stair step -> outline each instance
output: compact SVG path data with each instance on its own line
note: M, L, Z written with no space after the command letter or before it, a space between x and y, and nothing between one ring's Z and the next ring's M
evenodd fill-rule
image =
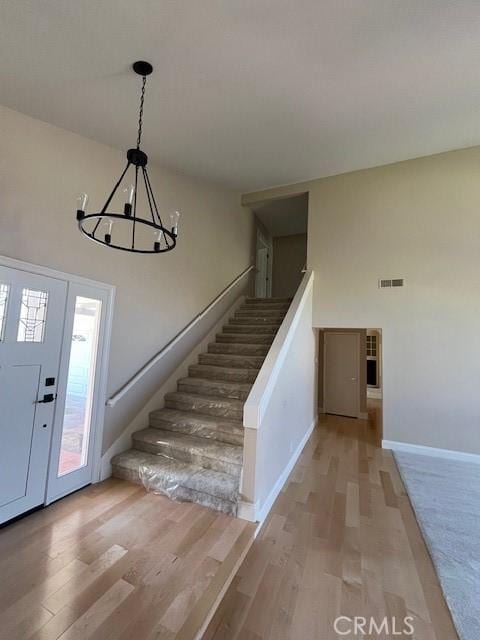
M219 416L241 421L243 420L243 408L244 402L239 400L212 396L204 396L197 394L178 392L165 394L165 403L166 407L182 410L193 411L203 414L215 416Z
M176 460L137 450L131 449L112 458L113 476L139 484L143 484L148 490L163 494L178 500L194 502L236 516L236 505L238 498L239 480L234 476Z
M274 334L262 334L258 335L249 333L220 333L216 335L216 341L222 343L237 343L260 344L264 344L271 345L274 339Z
M221 354L205 353L199 355L199 364L212 365L222 367L246 369L260 369L264 360L264 356L253 356L229 354Z
M225 354L248 355L259 355L266 356L270 348L269 345L260 344L238 343L210 343L208 346L208 352L216 354Z
M182 392L230 398L241 400L246 400L251 390L252 384L205 379L193 377L187 377L178 380L178 390Z
M276 304L274 303L279 303L290 304L294 298L263 298L259 297L257 298L251 297L247 297L245 303L253 305L257 303L263 304L267 303L267 304L271 303Z
M252 326L259 325L261 326L268 325L274 326L278 328L281 324L282 320L277 318L265 317L259 316L239 317L229 318L229 325L236 325L247 324Z
M204 468L222 472L239 478L243 460L243 447L205 439L200 437L153 428L148 428L134 433L132 438L134 449L185 462Z
M250 303L251 304L244 304L239 307L238 310L254 310L252 309L259 310L279 310L285 313L287 312L290 306L290 303L271 303L259 302L254 304Z
M253 383L258 375L258 369L245 369L216 366L212 366L204 364L199 364L197 365L191 365L188 370L190 377L243 383Z
M235 317L268 317L275 318L283 320L286 314L281 310L273 309L275 310L269 310L254 308L255 309L248 308L246 309L240 309L235 312Z
M206 438L235 445L243 446L244 438L244 430L242 422L219 417L214 417L191 412L163 408L151 412L149 421L150 427L190 435L194 435L202 438Z
M257 335L270 335L274 336L277 332L278 328L276 325L258 325L239 324L235 325L227 325L223 326L223 333L246 333L248 334L253 333Z

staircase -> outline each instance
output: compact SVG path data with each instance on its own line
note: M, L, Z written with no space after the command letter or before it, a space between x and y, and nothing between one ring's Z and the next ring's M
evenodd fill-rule
M234 515L236 514L240 479L243 461L243 406L276 334L290 305L291 299L248 298L208 347L208 352L200 355L198 364L189 367L189 376L178 381L177 391L165 395L165 407L150 413L150 427L133 434L133 448L112 458L113 476L144 485L149 490L165 494L173 499L193 502Z

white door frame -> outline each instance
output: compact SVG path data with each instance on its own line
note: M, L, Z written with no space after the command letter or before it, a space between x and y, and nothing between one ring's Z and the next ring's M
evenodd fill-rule
M105 411L107 396L107 380L114 304L116 288L112 285L54 269L1 255L0 256L0 265L27 272L63 280L67 283L67 300L71 284L85 285L103 290L106 294L105 323L103 342L98 353L99 363L97 371L98 379L97 396L93 410L96 420L95 428L92 434L94 439L92 448L93 458L92 483L100 482L101 478L101 454L103 438ZM61 362L63 362L65 349L70 350L71 336L64 335L61 354ZM66 384L66 380L59 380L59 384Z

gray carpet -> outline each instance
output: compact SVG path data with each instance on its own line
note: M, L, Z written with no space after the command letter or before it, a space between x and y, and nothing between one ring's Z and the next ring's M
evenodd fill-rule
M448 605L461 640L479 640L480 636L480 465L470 463L423 456L400 452L394 452L395 458L431 555Z

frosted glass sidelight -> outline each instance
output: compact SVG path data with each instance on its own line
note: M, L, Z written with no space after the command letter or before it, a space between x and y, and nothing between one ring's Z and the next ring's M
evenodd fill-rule
M18 327L17 342L42 343L44 340L44 334L46 321L48 298L48 292L24 288L22 294L19 323Z
M0 342L3 341L4 335L4 328L6 316L6 312L8 299L9 289L9 285L0 282Z

